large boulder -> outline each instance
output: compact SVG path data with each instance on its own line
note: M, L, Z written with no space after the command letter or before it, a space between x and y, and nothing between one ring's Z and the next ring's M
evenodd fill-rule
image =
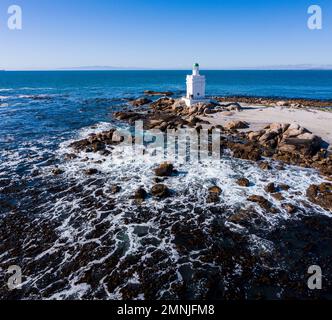
M317 153L321 148L322 144L322 139L319 137L313 134L309 133L304 133L294 137L283 137L282 141L280 142L278 147L279 151L291 153L292 152L298 152L305 155L313 155Z

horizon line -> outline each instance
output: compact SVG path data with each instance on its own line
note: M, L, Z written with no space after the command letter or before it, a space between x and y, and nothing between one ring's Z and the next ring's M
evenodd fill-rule
M106 66L100 66L96 65L94 66L84 66L72 67L50 68L10 68L8 69L4 68L0 68L0 71L66 71L182 71L191 70L192 68L188 66L187 68L183 67L162 68L136 67L128 67ZM275 65L255 66L251 66L213 67L201 68L202 70L211 71L231 71L252 70L256 71L263 70L269 71L288 70L328 70L332 70L332 64L289 64L287 65Z

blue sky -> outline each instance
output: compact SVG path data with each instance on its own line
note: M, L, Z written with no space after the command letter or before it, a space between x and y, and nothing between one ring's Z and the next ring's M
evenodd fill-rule
M64 67L87 66L108 66L150 68L189 68L194 61L198 61L206 68L223 68L299 64L332 64L332 1L282 0L158 0L0 0L0 68L13 69L55 69ZM11 31L7 29L7 8L13 4L21 5L23 12L23 31ZM307 29L307 8L314 3L320 5L323 10L323 29L314 31Z

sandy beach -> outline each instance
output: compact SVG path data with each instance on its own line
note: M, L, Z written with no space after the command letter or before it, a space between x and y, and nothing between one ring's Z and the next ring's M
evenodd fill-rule
M323 140L329 144L331 150L332 138L332 113L315 109L294 109L287 107L267 107L259 105L254 105L240 104L244 108L240 111L224 112L217 113L206 118L212 125L224 125L228 122L234 120L245 121L250 124L250 129L244 129L244 131L258 131L262 129L267 125L273 123L298 124L306 128L316 135L320 136Z

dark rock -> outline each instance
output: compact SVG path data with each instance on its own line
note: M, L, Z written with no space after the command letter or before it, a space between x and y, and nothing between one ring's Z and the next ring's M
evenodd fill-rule
M155 172L156 176L161 177L168 177L172 176L175 172L173 164L167 163L162 163L159 167L155 169Z
M153 186L151 190L151 194L155 197L161 198L165 198L169 196L170 195L170 191L168 187L166 185L162 184L158 184L154 186Z
M111 193L114 194L119 193L121 191L121 187L117 185L115 185L111 187Z
M209 193L207 198L207 202L210 203L216 203L220 201L220 195L222 194L222 190L217 186L212 186L214 187L210 187L208 191Z
M233 156L236 158L244 159L246 160L257 161L261 160L261 151L254 144L250 143L244 145L242 144L231 144L230 147L233 152Z
M64 158L66 161L73 160L77 158L77 155L73 153L71 153L67 154L69 153L65 154Z
M257 195L251 195L247 200L251 202L258 203L262 208L266 210L270 210L272 206L272 205L268 200L261 196Z
M268 193L276 193L277 191L277 189L274 183L270 183L265 187L265 191Z
M53 175L62 175L64 172L64 170L57 168L53 169L51 170L53 171L51 171Z
M152 100L145 98L139 98L139 99L132 101L131 104L136 107L137 107L141 106L146 105L152 102Z
M279 201L285 200L284 199L284 198L282 194L280 193L273 193L272 196L273 198Z
M89 169L84 170L84 173L89 176L93 175L98 174L99 171L97 169L93 168L89 168Z
M279 184L279 186L278 186L280 190L284 191L288 191L290 188L290 186L286 184Z
M296 212L297 211L297 207L296 207L293 205L289 203L285 203L287 204L283 204L282 207L290 214L292 214Z
M260 169L265 170L272 170L272 168L268 162L261 162L259 165Z
M241 178L237 180L237 184L240 186L245 187L249 187L250 185L250 181L248 179L244 178Z
M137 201L142 201L146 200L147 196L148 198L148 193L146 192L144 188L140 187L140 188L136 190L134 197Z
M332 184L330 183L323 183L319 185L312 185L308 188L307 192L307 196L310 201L318 205L327 210L332 211Z
M171 96L175 94L172 92L166 91L168 92L163 92L148 90L144 91L145 96L146 95L153 96Z
M106 147L104 143L98 141L98 142L93 143L91 146L91 147L94 153L95 152L101 151L105 150Z
M36 177L40 175L40 171L37 169L33 170L31 173L32 177Z

